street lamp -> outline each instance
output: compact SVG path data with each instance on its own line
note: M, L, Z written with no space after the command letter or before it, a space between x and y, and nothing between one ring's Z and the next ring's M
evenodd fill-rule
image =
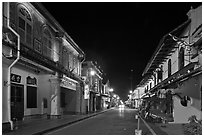
M132 87L133 77L133 69L131 69L131 89L132 91Z
M115 90L112 88L110 88L109 91L112 92Z
M132 90L130 90L129 93L132 94Z
M93 70L91 70L90 73L91 76L94 76L96 72Z
M91 69L89 73L90 73L90 81L89 86L92 88L90 88L92 91L93 84L93 80L92 76L93 76L97 73L95 71ZM90 109L90 94L89 92L88 105L88 113Z

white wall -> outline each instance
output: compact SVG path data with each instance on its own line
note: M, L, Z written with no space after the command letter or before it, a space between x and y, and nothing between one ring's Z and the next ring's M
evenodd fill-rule
M200 110L199 110L192 106L202 103L199 100L193 99L193 104L191 104L189 103L187 107L182 106L180 102L180 99L178 97L174 96L173 99L173 104L174 112L173 110L174 123L186 123L188 122L188 118L193 115L196 115L197 117L197 119L201 119L202 114Z
M2 84L2 123L8 122L9 118L8 117L9 113L8 115L8 103L7 99L8 93L8 85L7 87L8 77L7 79L8 75L8 65L5 65L3 62L2 69L2 78L3 76Z
M48 108L49 106L49 101L50 83L49 81L50 75L40 75L28 70L23 69L20 67L14 67L11 73L12 73L16 74L21 75L21 79L22 83L20 83L24 85L24 115L31 115L47 113L47 109L43 109L43 98L47 98L48 104ZM37 86L33 86L36 87L37 87L37 108L27 108L27 90L26 77L28 76L35 77L37 80Z
M39 99L37 99L37 108L27 108L27 90L26 77L28 76L35 77L37 80L37 86L38 88L38 75L35 74L31 72L24 70L20 69L22 68L13 67L12 71L11 72L11 73L16 74L21 76L21 83L18 84L22 84L24 87L24 115L28 115L37 114L39 113ZM37 89L37 96L39 96L39 90ZM34 87L36 87L35 85Z

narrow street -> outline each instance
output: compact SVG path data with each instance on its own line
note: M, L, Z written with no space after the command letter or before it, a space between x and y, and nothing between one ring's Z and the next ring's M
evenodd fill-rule
M137 1L103 2L88 1L78 2L2 2L2 102L2 135L9 135L202 135L202 36L202 2L141 2Z
M75 123L66 127L53 131L50 132L49 135L134 135L135 133L135 129L137 129L137 121L135 118L136 110L134 109L124 108L116 108L99 115L98 115L82 121L80 122ZM140 127L141 130L142 128L142 134L151 135L151 133L141 120Z

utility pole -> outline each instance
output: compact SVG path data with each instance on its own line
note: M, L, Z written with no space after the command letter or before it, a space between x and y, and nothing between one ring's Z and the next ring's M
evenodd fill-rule
M131 69L131 90L133 90L132 87L133 75L133 69Z

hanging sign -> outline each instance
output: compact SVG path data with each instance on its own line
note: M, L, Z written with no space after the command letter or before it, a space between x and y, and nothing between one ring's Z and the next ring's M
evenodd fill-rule
M84 99L89 99L89 85L85 85L84 88Z
M21 83L21 76L20 75L12 74L11 75L11 80L12 82Z

